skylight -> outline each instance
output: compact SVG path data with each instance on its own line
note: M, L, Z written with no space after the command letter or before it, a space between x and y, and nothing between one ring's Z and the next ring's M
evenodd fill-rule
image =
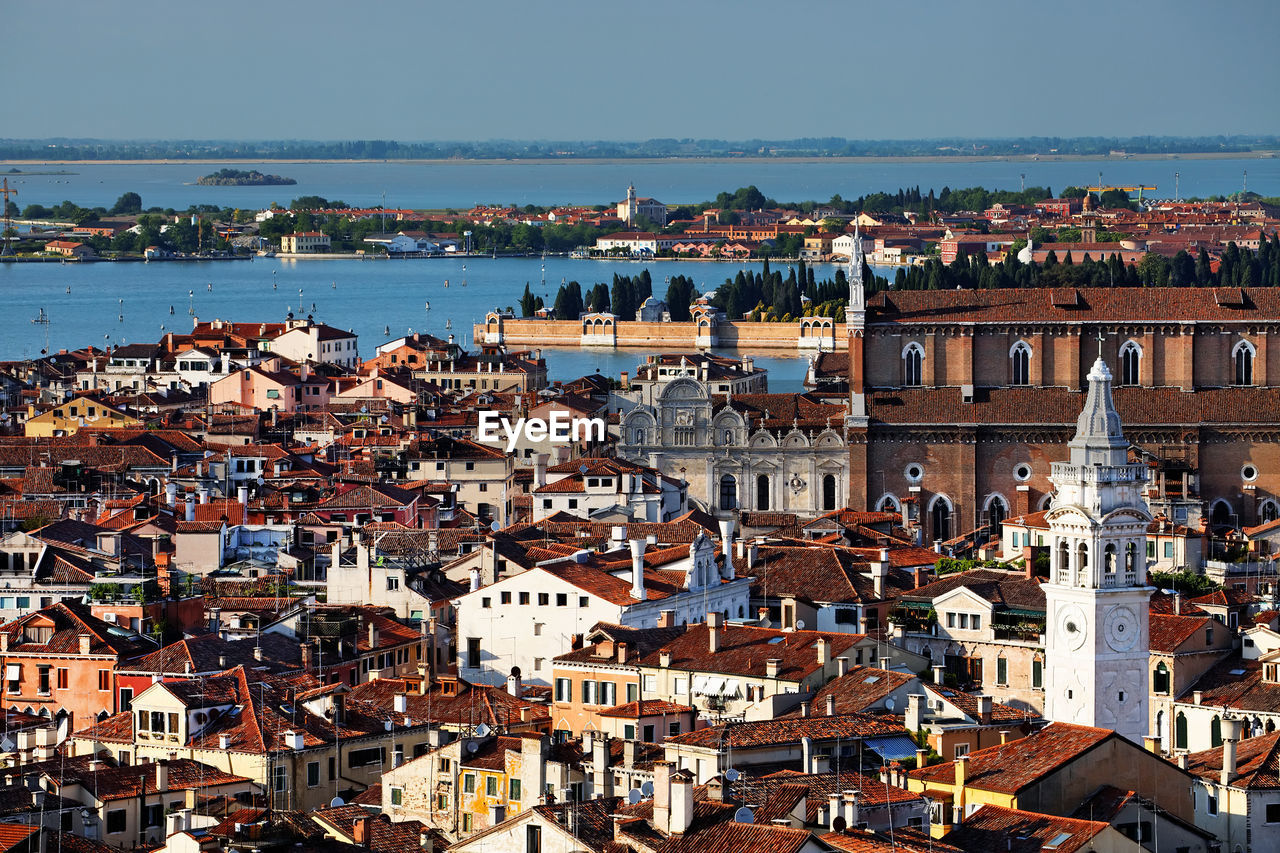
M1064 832L1057 835L1046 844L1044 845L1044 849L1055 849L1064 843L1072 837L1072 834L1068 832Z

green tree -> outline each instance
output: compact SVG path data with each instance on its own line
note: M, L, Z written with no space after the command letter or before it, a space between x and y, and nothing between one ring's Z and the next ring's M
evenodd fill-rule
M135 192L125 192L118 199L109 212L114 215L131 214L142 213L142 201L140 195Z

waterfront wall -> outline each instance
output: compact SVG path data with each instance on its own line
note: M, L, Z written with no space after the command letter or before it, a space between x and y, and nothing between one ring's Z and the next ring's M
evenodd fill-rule
M474 326L474 341L500 343L509 347L585 347L598 346L660 350L689 349L707 345L707 331L704 327L700 336L696 322L653 322L617 320L609 328L585 330L582 321L502 318L500 325L492 321ZM712 345L721 348L737 348L755 351L847 350L846 325L829 323L822 327L810 323L794 322L761 323L745 321L721 322L715 324L712 333Z

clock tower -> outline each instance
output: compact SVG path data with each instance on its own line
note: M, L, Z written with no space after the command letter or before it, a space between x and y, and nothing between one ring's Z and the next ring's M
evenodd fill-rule
M1145 466L1128 462L1128 446L1111 395L1111 373L1100 355L1088 374L1089 389L1074 437L1069 444L1070 461L1053 463L1051 477L1056 489L1047 516L1051 543L1050 578L1044 586L1047 613L1046 642L1045 716L1051 720L1112 729L1139 744L1148 731L1149 588L1146 584L1146 530L1151 519L1143 494L1146 483Z

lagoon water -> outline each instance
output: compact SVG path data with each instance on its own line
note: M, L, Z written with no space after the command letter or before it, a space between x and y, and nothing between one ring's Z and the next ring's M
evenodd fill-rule
M72 173L9 175L19 206L73 201L84 206L111 206L124 191L140 192L144 206L184 208L199 203L255 209L305 195L320 195L359 207L385 203L388 208L468 208L476 204L605 204L622 197L630 181L642 193L670 203L702 201L750 183L779 201L846 197L907 186L1017 188L1023 173L1027 184L1060 188L1097 181L1158 186L1157 196L1173 196L1173 173L1179 170L1181 196L1228 194L1239 189L1247 169L1249 190L1280 196L1280 158L1243 157L1222 159L937 162L860 160L807 161L697 160L583 162L464 161L439 163L225 163L296 178L298 185L278 187L198 187L192 182L224 164L23 165L22 170ZM468 345L471 327L488 309L516 304L526 281L551 304L560 281L609 282L615 272L637 274L643 267L637 263L473 257L402 261L335 260L1 265L0 359L35 357L41 350L156 340L167 330L189 330L192 316L243 321L278 320L299 307L319 320L358 332L365 357L390 333L394 338L411 330L445 335L448 321L459 340ZM553 377L570 378L598 369L610 375L635 368L643 352L573 350L545 351ZM666 276L687 274L706 292L736 272L737 265L673 261L651 263L655 294L663 296ZM799 390L807 360L798 355L760 359L769 369L773 391ZM49 325L31 322L44 309ZM834 274L830 267L817 270L820 279Z
M477 204L607 204L624 197L627 185L633 181L639 193L672 204L711 200L719 193L752 184L777 201L829 200L836 193L846 198L919 185L922 190L979 186L995 189L1018 189L1023 174L1027 186L1047 186L1054 189L1095 184L1100 171L1106 184L1158 186L1158 197L1174 197L1174 172L1180 172L1180 195L1186 197L1236 193L1248 171L1248 188L1265 196L1280 195L1280 158L1253 158L1136 160L1107 158L1067 161L992 160L951 162L834 159L802 162L759 160L569 161L504 161L169 164L82 165L72 164L22 165L24 171L67 171L67 175L11 175L20 208L32 203L48 205L70 200L84 206L111 206L124 192L139 192L145 207L185 209L192 203L258 209L305 195L318 195L358 207L385 204L389 208L467 209ZM263 187L195 187L195 180L224 166L294 177L298 185ZM0 172L11 167L0 162Z
M516 306L526 283L550 305L562 280L578 280L585 290L596 282L611 283L613 274L638 275L647 265L634 262L472 256L405 260L285 260L261 257L250 261L49 263L0 263L0 289L5 303L0 315L0 360L38 357L47 344L50 350L156 341L168 331L188 332L193 317L251 322L282 321L289 311L313 314L318 321L358 332L361 356L367 358L381 342L415 331L455 337L470 347L472 327L490 308ZM598 370L608 376L634 370L645 354L638 350L543 349L552 379L569 379ZM710 290L740 269L736 264L678 261L648 263L657 297L665 295L667 277L682 274L692 277L701 291ZM771 391L800 391L808 359L797 354L757 358L757 363L769 369ZM834 266L814 265L818 279L834 276ZM44 310L48 325L31 322Z

